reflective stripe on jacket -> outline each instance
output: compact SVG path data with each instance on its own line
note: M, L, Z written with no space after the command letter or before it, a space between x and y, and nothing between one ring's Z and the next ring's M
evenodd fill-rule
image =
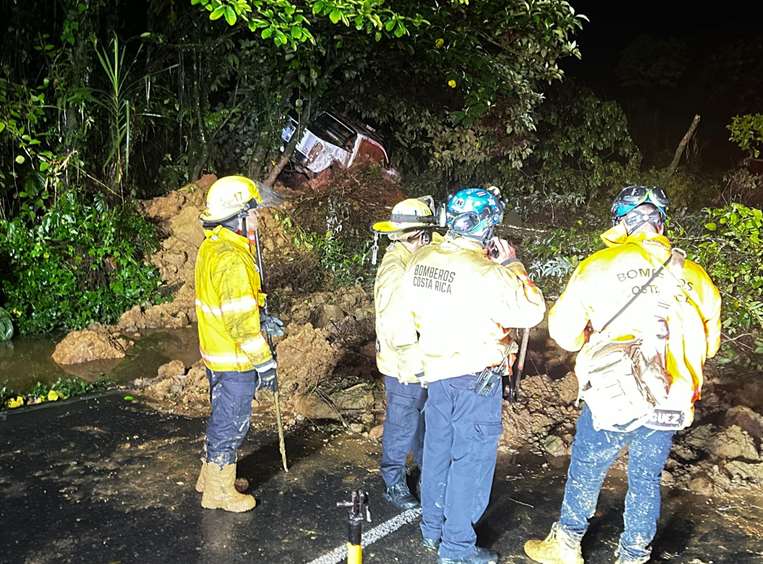
M205 230L205 239L200 246L195 267L196 309L201 356L207 368L218 371L248 371L256 368L265 369L272 361L271 351L260 329L259 307L264 305L265 295L261 292L260 279L247 239L221 226L217 226L212 230Z
M669 333L667 343L666 368L672 380L669 399L671 407L691 413L691 405L699 398L703 379L702 368L706 359L715 355L720 345L720 318L721 300L719 292L703 269L692 261L686 259L680 283L687 291L680 291L678 281L665 269L607 328L607 333L616 336L635 335L654 327L660 293L672 293L672 302L667 319ZM563 349L579 351L585 342L585 328L589 321L596 332L639 290L670 255L671 245L667 237L653 233L626 234L622 226L615 226L601 236L608 248L596 252L578 265L564 291L549 313L549 334Z
M416 375L421 373L423 369L420 353L416 344L402 349L397 341L400 325L405 322L408 313L400 290L406 269L413 254L402 242L394 242L388 247L377 272L374 288L375 321L376 335L376 359L378 371L387 376L393 377L404 383L414 383L419 381ZM433 233L432 244L440 244L443 239L441 235Z
M541 292L528 277L522 264L516 261L504 267L488 259L482 246L475 241L460 237L447 236L442 244L423 247L415 253L407 269L402 290L409 316L399 327L398 343L411 345L416 342L417 332L424 369L424 380L430 382L477 372L489 366L498 366L507 354L511 343L507 333L510 328L533 327L542 320L545 312L545 303Z

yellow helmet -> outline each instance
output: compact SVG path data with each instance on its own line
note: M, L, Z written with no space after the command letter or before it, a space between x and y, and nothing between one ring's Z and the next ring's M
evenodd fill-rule
M206 209L202 212L200 219L205 222L221 222L232 218L243 211L253 208L262 203L262 198L255 182L248 178L241 176L228 176L219 179L213 183L208 192L206 199Z
M434 217L433 212L429 204L423 199L410 198L402 201L397 204L392 208L389 220L377 222L372 225L372 230L378 233L384 234L392 236L397 233L409 231L418 227L434 227Z

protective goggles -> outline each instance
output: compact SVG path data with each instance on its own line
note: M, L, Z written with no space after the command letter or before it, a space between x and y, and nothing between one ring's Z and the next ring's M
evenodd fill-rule
M618 196L612 206L611 211L614 218L622 217L638 206L645 203L650 203L656 206L663 218L666 214L665 210L669 204L669 200L663 189L658 187L631 186L623 189Z

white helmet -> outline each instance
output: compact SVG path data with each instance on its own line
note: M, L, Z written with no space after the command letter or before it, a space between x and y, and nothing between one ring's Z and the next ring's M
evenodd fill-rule
M206 208L199 217L203 222L214 223L223 222L251 209L262 203L262 198L255 182L248 178L241 176L228 176L219 179L213 183L208 192L206 199Z

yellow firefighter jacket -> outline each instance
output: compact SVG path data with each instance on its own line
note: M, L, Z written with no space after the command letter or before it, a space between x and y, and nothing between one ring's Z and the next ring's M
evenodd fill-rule
M221 226L217 226L212 230L205 230L205 239L200 246L195 266L196 308L201 355L205 365L211 370L222 371L247 371L258 368L262 370L272 366L272 353L260 329L259 307L265 304L265 295L261 291L260 279L247 239Z
M668 407L686 411L690 425L693 414L692 404L699 398L703 379L702 368L706 358L714 356L720 345L720 294L704 270L694 262L686 259L680 283L665 269L607 328L607 333L616 337L634 335L654 327L659 295L672 293L667 321L669 334L667 339L666 366L671 382ZM574 351L580 350L586 341L585 330L589 320L594 331L598 331L641 287L670 255L672 245L665 236L652 233L627 234L620 224L601 235L608 248L598 251L579 264L559 299L549 312L549 331L552 338L564 349Z
M382 374L396 378L404 383L414 383L419 381L415 376L423 371L421 358L417 346L413 345L406 349L403 355L396 338L400 335L399 328L408 314L400 291L406 269L414 253L400 242L394 242L388 248L378 269L375 281L374 290L376 341L376 354L377 368ZM432 244L440 244L443 239L439 233L433 233Z
M488 259L482 246L474 240L447 235L443 243L420 248L414 255L406 271L402 291L409 315L399 329L398 343L405 349L418 342L424 370L424 381L429 382L478 372L487 367L499 365L510 350L509 328L533 327L542 320L545 312L545 303L541 292L528 277L522 263L515 261L505 267Z

